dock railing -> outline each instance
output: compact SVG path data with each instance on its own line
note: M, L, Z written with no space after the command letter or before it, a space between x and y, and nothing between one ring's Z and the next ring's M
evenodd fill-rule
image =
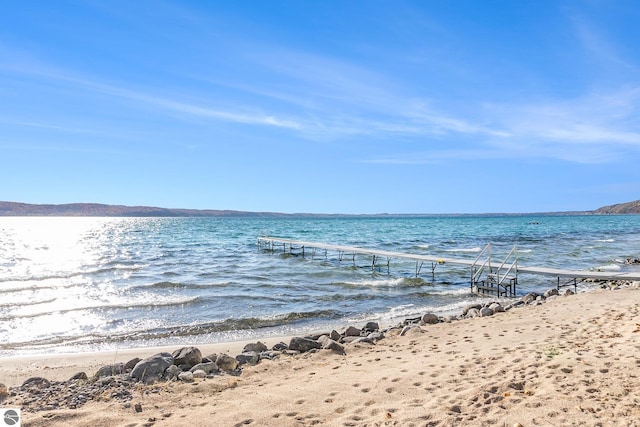
M488 269L488 274L492 272L491 269L491 252L492 248L491 243L488 243L482 250L473 262L471 266L471 288L477 287L481 280L482 275L485 271L485 269Z

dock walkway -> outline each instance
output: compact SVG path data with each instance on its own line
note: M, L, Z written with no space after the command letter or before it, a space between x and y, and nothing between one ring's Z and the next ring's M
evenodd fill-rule
M355 255L372 256L372 270L380 265L380 260L385 258L387 269L389 269L390 260L395 258L416 261L416 277L420 274L421 268L425 262L431 263L431 269L433 274L437 265L447 264L471 267L471 287L475 286L480 290L490 291L495 288L499 296L503 290L505 294L515 295L515 288L517 281L517 274L522 273L557 277L557 288L564 286L577 286L577 280L591 279L606 281L615 280L640 281L640 272L622 272L560 269L554 268L521 266L517 264L517 252L515 263L509 264L505 267L510 267L509 275L500 276L500 271L504 266L504 262L498 266L495 262L491 265L490 245L489 243L476 259L462 259L391 251L305 241L276 237L260 236L258 240L258 246L274 251L276 247L282 247L282 251L291 253L295 250L301 250L303 257L306 249L311 251L311 257L315 256L318 250L323 250L326 257L328 251L338 252L338 258L341 262L347 254L351 255L355 263ZM486 267L486 274L483 280L478 279L480 271ZM479 259L488 247L489 249L488 259ZM496 270L498 282L491 284L496 278ZM560 282L569 279L566 283Z

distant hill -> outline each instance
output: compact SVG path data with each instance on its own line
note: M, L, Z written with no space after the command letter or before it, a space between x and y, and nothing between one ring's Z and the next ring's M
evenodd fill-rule
M98 204L94 203L52 204L31 204L0 201L0 216L80 216L103 217L252 217L285 215L281 214L224 210L171 209L145 206L130 206Z
M595 214L640 214L640 199L635 201L607 206L599 208L594 211Z
M175 209L145 206L131 206L90 203L55 204L34 204L0 201L0 216L61 216L80 217L84 216L93 217L254 217L289 217L293 216L314 217L338 217L349 216L370 217L393 216L423 216L429 214L366 214L356 215L334 214L321 214L301 213L291 214L272 212L255 212L228 210ZM550 212L537 212L536 215L581 215L604 214L640 214L640 200L637 201L602 207L592 211ZM503 213L499 215L529 215ZM450 215L469 216L469 214L448 214ZM472 215L497 215L491 213Z

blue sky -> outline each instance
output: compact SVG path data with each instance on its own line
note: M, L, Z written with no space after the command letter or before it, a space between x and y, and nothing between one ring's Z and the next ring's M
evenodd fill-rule
M262 211L336 213L462 213L584 210L640 198L640 3L635 1L318 1L59 1L4 2L0 23L0 200L40 203L95 202L113 204Z

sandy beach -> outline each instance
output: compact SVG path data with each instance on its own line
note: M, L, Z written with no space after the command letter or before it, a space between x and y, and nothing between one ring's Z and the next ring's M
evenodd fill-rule
M277 426L335 425L340 426L474 426L492 425L521 426L640 426L640 316L640 291L636 289L596 291L552 299L539 306L525 306L491 316L422 326L400 336L399 331L391 332L375 345L363 344L347 345L345 356L326 350L294 356L283 356L273 361L264 360L254 366L246 366L240 376L222 375L189 383L163 382L136 388L133 401L141 411L106 397L74 409L22 413L24 426L38 426ZM34 357L0 360L0 381L11 387L35 375L52 380L63 380L80 371L92 374L101 366L137 356L143 358L152 355L157 349L137 350L123 352L57 356L46 359ZM200 347L203 353L219 352L240 353L243 342ZM1 406L15 407L10 398Z

